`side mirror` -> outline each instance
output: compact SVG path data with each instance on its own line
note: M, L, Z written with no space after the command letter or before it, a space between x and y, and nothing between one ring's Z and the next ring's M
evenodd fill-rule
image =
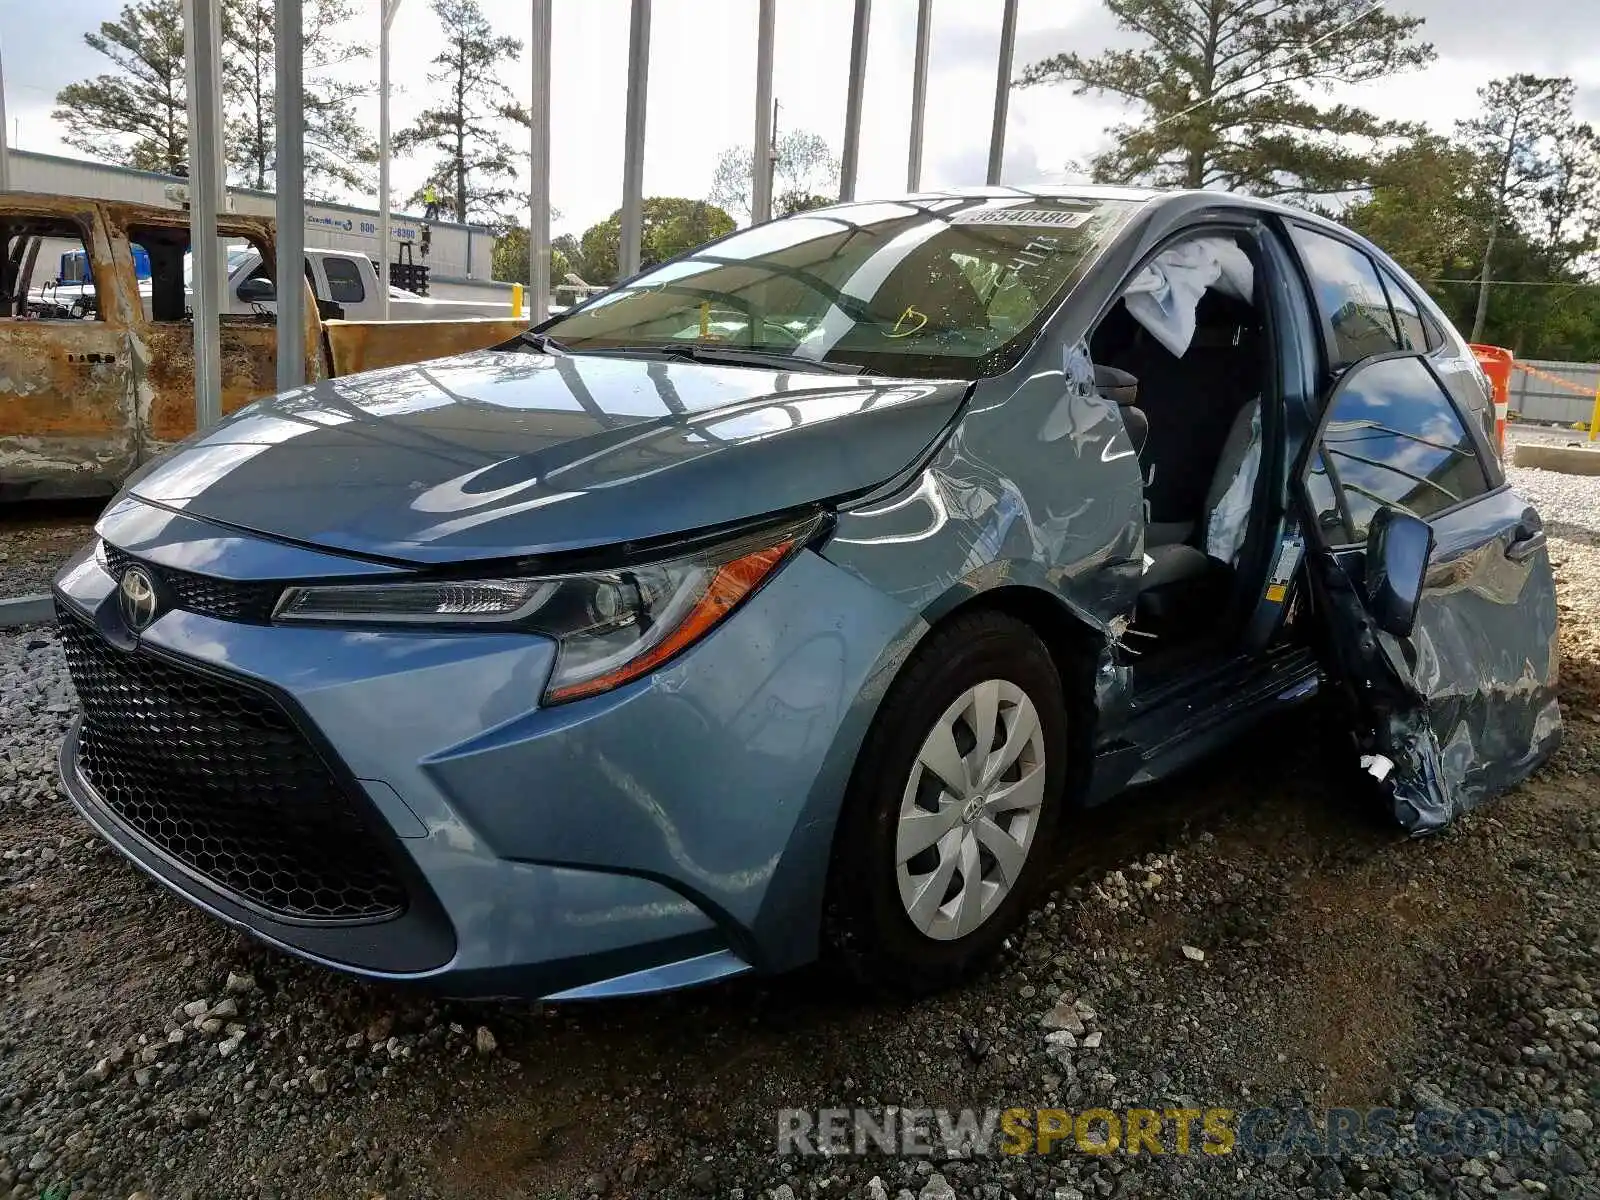
M1414 628L1434 542L1433 528L1419 518L1390 507L1383 507L1370 521L1366 551L1365 586L1367 606L1378 628L1396 637L1408 637Z
M262 277L251 277L241 282L236 289L236 295L240 301L248 304L275 302L275 286L272 280Z

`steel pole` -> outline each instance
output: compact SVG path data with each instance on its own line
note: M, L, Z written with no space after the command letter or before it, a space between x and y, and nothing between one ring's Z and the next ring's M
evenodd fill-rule
M533 325L548 318L551 289L550 218L550 189L549 185L551 108L552 10L551 0L532 0L532 32L530 51L532 81L530 149L530 314Z
M4 86L3 54L0 54L0 192L10 190L9 144L8 139L8 128L6 116Z
M919 0L914 58L907 179L908 192L916 192L920 189L923 152L928 63L931 35L932 0Z
M305 274L304 150L302 0L276 0L275 96L276 120L276 165L275 188L276 232L276 381L279 392L289 390L305 384Z
M751 220L753 224L767 221L772 216L774 155L773 142L773 116L772 103L776 0L760 0L758 13L756 71L755 121L752 154Z
M184 19L189 147L190 239L193 285L191 326L194 358L196 427L204 431L221 420L220 315L224 277L222 269L223 249L218 236L216 216L225 193L221 136L220 0L184 0Z
M860 129L870 18L870 0L856 0L855 4L847 94L846 121L840 177L840 200L852 200L855 196L859 151Z
M1018 0L1005 0L998 58L996 90L987 175L987 182L990 186L1000 184L1004 150L1016 26Z
M636 275L640 268L642 224L642 179L645 137L650 35L651 0L632 0L632 11L628 63L628 85L626 107L623 190L618 271L619 281Z
M390 152L391 138L389 104L390 27L401 0L380 0L379 105L379 268L382 319L388 321L390 314L391 205L390 186Z

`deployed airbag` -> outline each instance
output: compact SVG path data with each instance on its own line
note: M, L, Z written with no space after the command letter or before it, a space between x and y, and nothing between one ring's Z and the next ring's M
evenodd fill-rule
M1237 463L1231 475L1220 472L1212 485L1213 494L1209 497L1206 536L1206 551L1209 556L1229 565L1235 565L1244 542L1253 502L1262 449L1261 404L1258 398L1248 403L1236 418L1222 455L1221 464ZM1235 443L1246 438L1247 442L1241 449Z
M1123 296L1127 311L1173 355L1180 358L1188 349L1196 329L1196 308L1208 287L1247 303L1252 303L1254 267L1248 255L1232 238L1213 236L1181 241L1159 252L1129 284Z

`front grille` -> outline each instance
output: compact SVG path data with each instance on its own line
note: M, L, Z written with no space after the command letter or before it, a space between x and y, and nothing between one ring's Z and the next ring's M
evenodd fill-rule
M283 585L272 583L232 581L159 565L137 558L103 541L102 552L109 574L118 579L128 567L137 563L152 575L165 593L165 605L225 620L258 623L268 623Z
M106 805L138 835L219 888L277 915L314 920L375 919L397 915L405 906L405 894L383 850L327 764L276 701L262 691L168 662L145 651L122 653L69 613L57 610L67 661L83 712L78 765Z

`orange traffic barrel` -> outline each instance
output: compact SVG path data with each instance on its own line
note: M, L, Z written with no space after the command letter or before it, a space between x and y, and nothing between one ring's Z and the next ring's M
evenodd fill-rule
M1498 452L1504 457L1506 428L1509 410L1509 392L1514 360L1512 351L1499 347L1471 343L1470 348L1492 385L1495 417L1495 433Z

